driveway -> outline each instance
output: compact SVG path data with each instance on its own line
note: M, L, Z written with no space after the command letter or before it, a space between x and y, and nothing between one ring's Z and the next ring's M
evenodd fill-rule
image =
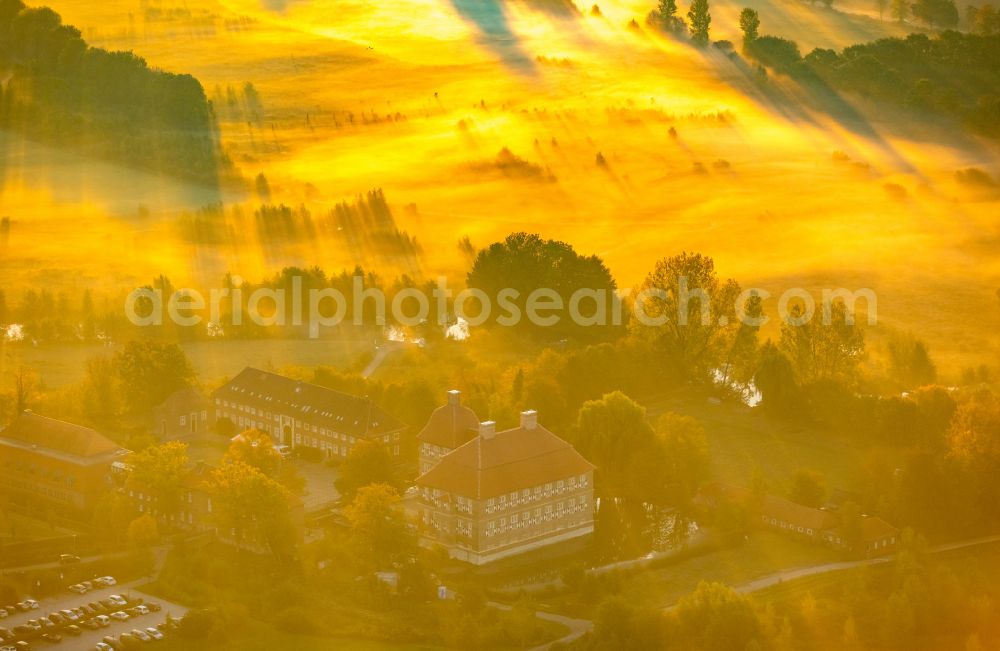
M321 463L311 462L295 459L294 464L305 480L305 493L302 497L305 513L311 513L327 507L340 499L340 495L333 484L339 476L339 470Z

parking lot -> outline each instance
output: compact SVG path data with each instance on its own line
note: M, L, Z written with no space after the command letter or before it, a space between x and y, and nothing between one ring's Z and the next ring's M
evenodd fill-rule
M99 587L82 595L67 592L55 597L38 600L40 608L26 612L18 612L0 620L0 627L12 630L15 626L24 624L31 619L37 619L65 609L70 610L91 602L107 599L112 595L119 595L126 599L130 608L140 601L158 603L162 610L120 621L112 619L110 625L93 631L82 627L83 631L77 638L62 632L66 625L44 629L40 632L57 632L63 637L59 643L51 643L39 638L16 637L0 643L0 647L13 644L17 639L28 639L32 649L45 649L73 651L93 651L98 643L107 635L115 638L134 629L145 629L163 623L168 614L175 619L183 616L188 610L184 607L141 592L135 588L140 581L108 587ZM105 611L104 615L110 615L110 611ZM82 619L74 623L80 625Z

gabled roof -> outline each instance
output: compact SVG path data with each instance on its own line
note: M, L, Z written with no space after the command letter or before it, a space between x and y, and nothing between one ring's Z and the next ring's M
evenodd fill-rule
M449 403L434 410L427 423L416 438L421 442L450 449L455 449L475 438L477 434L480 421L473 410L461 404L457 398L449 398Z
M895 527L881 518L874 516L867 516L863 518L861 523L862 539L866 543L897 535L900 531Z
M566 442L540 425L531 428L519 427L487 436L480 435L442 457L436 465L417 479L417 484L477 499L486 499L592 471L595 467Z
M27 411L17 417L13 422L0 432L0 439L44 452L53 452L63 455L80 459L88 459L117 454L124 451L118 444L93 429L43 416Z
M207 405L209 402L208 398L195 388L189 387L179 390L169 395L161 404L157 405L156 409L173 411L190 407L192 405Z
M289 414L304 422L360 437L374 437L403 430L406 425L385 412L366 397L358 397L265 371L248 367L226 384L212 393L214 398L248 404L267 411Z
M798 527L820 531L834 528L838 525L839 519L835 514L827 511L801 505L786 499L770 495L766 495L760 509L761 515L776 519L780 522L785 522Z

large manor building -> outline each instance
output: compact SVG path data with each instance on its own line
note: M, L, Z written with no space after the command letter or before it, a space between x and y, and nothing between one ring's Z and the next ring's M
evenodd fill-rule
M594 467L568 443L540 425L535 411L522 412L519 427L497 432L494 422L484 422L470 432L473 414L459 404L457 392L451 392L447 405L435 411L420 437L420 462L423 473L417 478L419 526L424 543L444 546L451 557L479 565L556 543L591 534L594 528Z
M317 449L324 458L346 457L359 440L379 441L396 457L400 455L401 434L406 429L403 423L385 412L366 397L357 397L313 384L252 368L246 368L229 382L214 392L212 397L216 420L228 419L241 430L252 428L270 435L276 444Z
M122 468L122 461L130 452L93 429L24 411L0 432L0 500L1 508L13 508L38 514L47 512L74 519L86 519L103 494L111 488L113 474Z

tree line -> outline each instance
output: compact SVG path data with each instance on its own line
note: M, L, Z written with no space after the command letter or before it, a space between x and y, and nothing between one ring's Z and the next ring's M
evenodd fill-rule
M200 83L192 75L170 73L148 67L146 61L131 52L109 51L87 45L77 28L63 24L60 15L46 7L28 7L19 0L1 0L0 5L0 66L13 73L0 88L0 127L55 145L75 149L135 166L216 185L223 160L218 141L213 110Z

